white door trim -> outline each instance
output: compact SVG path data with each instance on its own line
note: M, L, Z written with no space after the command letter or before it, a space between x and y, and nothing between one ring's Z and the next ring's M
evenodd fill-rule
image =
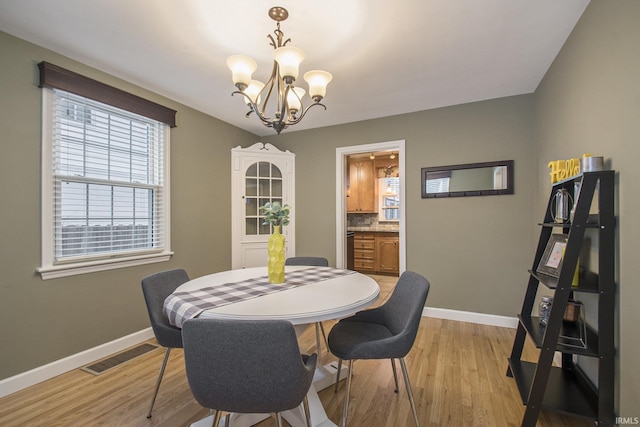
M399 227L400 253L399 257L400 267L400 274L406 270L406 196L405 192L406 184L405 161L405 140L397 140L395 141L383 142L336 148L336 266L339 268L346 268L346 187L346 156L354 154L381 151L394 151L398 152L400 185L400 214Z

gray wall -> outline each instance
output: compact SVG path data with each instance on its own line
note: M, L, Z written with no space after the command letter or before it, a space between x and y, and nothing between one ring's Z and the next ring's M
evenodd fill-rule
M0 148L0 192L1 262L0 297L2 302L0 312L0 361L0 378L6 378L149 327L149 323L140 288L140 277L162 269L184 267L193 277L230 267L230 179L230 148L240 145L247 146L257 139L254 135L130 84L41 48L0 32ZM41 90L37 86L38 78L37 63L43 60L56 64L149 99L177 110L178 127L171 130L171 174L172 246L175 254L169 262L43 281L35 270L40 264L40 169Z
M290 132L263 138L282 149L288 149L296 154L296 252L303 255L318 254L335 262L335 148L404 139L406 143L407 268L423 274L432 282L428 306L510 316L515 316L519 309L532 257L534 237L530 226L534 222L532 184L535 180L536 165L533 161L533 95L523 95L307 131ZM502 160L515 159L515 195L440 199L421 199L420 167Z
M592 0L573 32L536 91L535 98L535 124L538 171L537 212L544 205L550 182L544 168L549 160L577 157L586 152L604 156L606 167L617 171L616 199L618 220L617 239L617 267L618 304L616 312L618 389L619 415L629 417L640 416L637 404L640 393L640 335L637 331L640 319L637 303L640 299L638 250L640 198L638 194L640 145L640 30L640 3L636 0Z

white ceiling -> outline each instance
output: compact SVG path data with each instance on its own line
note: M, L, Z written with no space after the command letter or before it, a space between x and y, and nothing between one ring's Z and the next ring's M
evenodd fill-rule
M275 133L254 117L245 118L246 107L239 96L230 97L234 87L225 61L229 55L239 53L251 56L259 63L254 78L265 81L273 63L267 37L276 27L266 13L271 6L283 6L289 10L289 19L281 23L281 29L293 45L307 52L300 73L313 69L324 69L334 74L325 98L326 112L320 106L310 110L301 123L282 132L322 127L476 101L533 92L536 88L586 7L588 0L319 0L0 0L0 30L47 48L177 101L261 136Z

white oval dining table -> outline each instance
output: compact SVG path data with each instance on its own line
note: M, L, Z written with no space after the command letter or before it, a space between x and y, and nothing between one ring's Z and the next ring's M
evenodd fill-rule
M248 320L281 319L290 321L294 326L298 335L310 325L316 322L347 317L369 306L377 300L380 290L378 284L370 277L357 272L351 272L343 275L265 295L205 310L197 317ZM317 427L330 427L337 426L328 417L316 392L333 384L337 367L335 362L324 365L318 365L308 396L312 426ZM176 291L194 291L200 289L229 283L233 283L267 275L267 267L255 267L225 271L203 276L189 281L178 287ZM268 417L268 414L232 414L232 427L249 427ZM305 418L301 410L298 408L281 414L292 427L301 427L306 426ZM193 427L211 427L212 415L191 425ZM309 268L304 266L285 266L285 273L294 271ZM225 426L224 418L220 423L219 427ZM343 368L344 376L347 370Z

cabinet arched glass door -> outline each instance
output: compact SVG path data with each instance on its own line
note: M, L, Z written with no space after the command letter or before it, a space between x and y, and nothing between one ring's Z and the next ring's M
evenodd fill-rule
M278 202L292 206L290 214L290 224L281 230L286 239L286 257L295 256L295 154L288 151L284 152L270 144L257 143L247 148L238 147L231 149L232 193L231 204L232 252L232 269L262 266L266 266L268 258L267 253L268 240L273 230L270 225L262 225L265 216L258 209L268 202Z
M270 235L272 232L270 224L263 225L264 219L264 214L259 209L260 206L264 206L267 202L278 202L283 205L283 176L282 172L278 166L272 163L265 161L259 161L250 165L247 169L244 176L245 194L244 198L245 204L245 211L244 232L245 236L253 236Z

